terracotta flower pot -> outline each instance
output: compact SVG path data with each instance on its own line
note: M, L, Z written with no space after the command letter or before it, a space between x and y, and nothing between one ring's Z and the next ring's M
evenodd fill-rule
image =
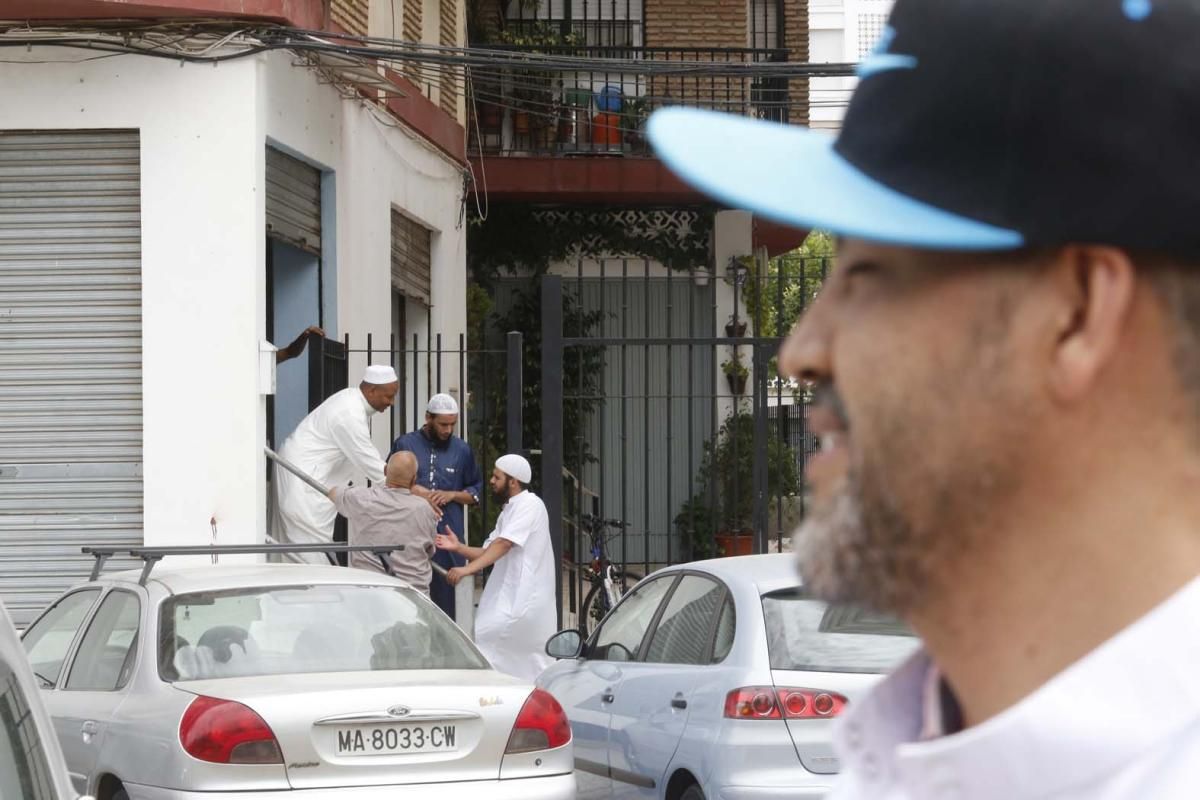
M745 393L747 382L747 376L728 374L726 376L730 392L735 395L740 396Z
M720 532L715 535L718 553L722 557L728 557L752 554L754 542L753 531L744 530L740 532Z
M725 324L725 332L728 337L742 337L745 335L747 328L747 322L741 321L735 324L732 320Z

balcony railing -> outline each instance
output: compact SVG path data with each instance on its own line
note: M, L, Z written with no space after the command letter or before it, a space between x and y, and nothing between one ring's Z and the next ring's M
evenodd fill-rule
M539 55L579 57L592 63L603 59L603 69L549 71L506 66L472 75L473 101L468 103L470 144L473 153L489 155L650 155L643 128L647 116L656 109L673 105L710 109L785 123L800 116L793 111L808 98L801 82L787 77L738 74L742 64L788 61L787 50L735 48L567 47L537 49ZM661 71L646 69L646 62L674 63L680 68ZM628 61L632 68L625 72L618 61ZM520 48L496 47L492 49L522 52Z

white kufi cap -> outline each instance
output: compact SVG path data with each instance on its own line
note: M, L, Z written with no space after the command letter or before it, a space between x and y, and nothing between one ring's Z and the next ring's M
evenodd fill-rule
M430 399L426 409L428 414L437 415L455 415L459 414L459 407L455 399L451 395L439 393L435 395Z
M515 454L506 454L497 459L495 463L496 468L523 484L530 484L532 477L532 470L528 461L522 456Z
M367 367L362 382L373 385L384 385L398 382L398 377L393 367L386 365L372 365Z

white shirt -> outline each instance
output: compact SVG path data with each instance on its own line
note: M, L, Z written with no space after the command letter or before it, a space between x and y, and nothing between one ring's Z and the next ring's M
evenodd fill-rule
M496 529L484 544L485 548L499 537L512 542L512 548L495 563L480 600L476 618L475 643L498 671L531 681L552 661L545 653L546 642L555 632L557 621L554 562L547 510L540 498L527 490L508 500L497 521Z
M364 477L380 484L384 479L384 462L370 438L369 420L375 412L358 387L350 387L331 396L304 419L287 439L280 451L281 456L325 486L342 488L352 481L365 486ZM330 542L337 511L330 500L284 469L278 467L274 472L277 499L271 536L281 542L299 544ZM322 555L296 559L319 563L329 563Z
M840 720L834 739L845 770L829 800L1169 800L1200 799L1200 577L1145 616L1007 710L975 727L922 742L921 731L937 730L938 724L926 725L927 680L932 667L927 655L920 653L875 687Z

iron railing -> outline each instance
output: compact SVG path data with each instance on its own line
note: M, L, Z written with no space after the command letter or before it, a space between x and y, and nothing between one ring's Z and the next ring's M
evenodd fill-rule
M471 74L470 147L477 154L579 155L590 154L649 155L643 124L653 110L670 106L703 108L785 123L800 116L793 109L807 100L807 92L786 76L739 75L738 66L766 62L779 63L788 61L788 51L774 48L541 47L533 49L510 46L488 46L493 49L614 61L612 68L550 72L516 66ZM648 70L622 71L620 61L712 65L712 69L678 69L656 74Z

